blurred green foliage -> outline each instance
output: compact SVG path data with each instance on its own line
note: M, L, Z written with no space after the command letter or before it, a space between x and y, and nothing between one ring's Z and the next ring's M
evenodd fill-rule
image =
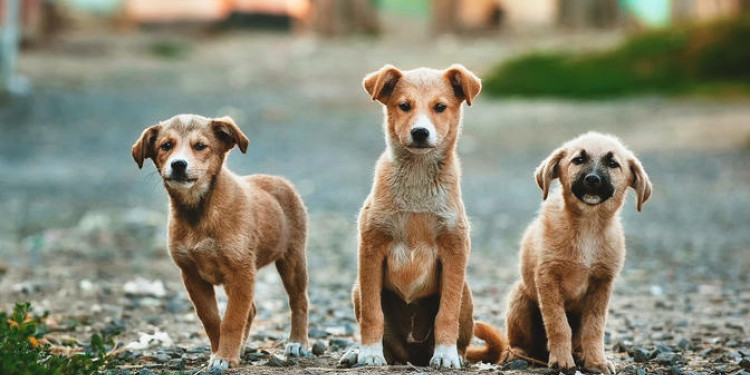
M44 342L43 337L47 328L43 321L44 317L35 317L30 315L31 307L29 303L15 305L14 311L9 314L5 312L0 312L0 375L80 375L96 374L107 368L113 367L113 357L107 353L114 345L112 337L116 332L105 335L94 334L91 338L90 342L85 345L85 352L69 356L52 354L49 343Z
M554 52L529 54L504 62L491 71L483 81L484 90L494 96L548 96L590 99L648 93L681 94L750 94L750 16L704 24L684 26L647 32L632 36L618 47L604 52L577 54Z

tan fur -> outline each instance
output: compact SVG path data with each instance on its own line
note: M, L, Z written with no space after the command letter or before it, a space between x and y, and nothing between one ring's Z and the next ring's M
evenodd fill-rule
M196 115L179 115L146 129L133 147L133 156L140 168L146 158L152 159L164 182L170 198L170 215L168 225L168 245L171 256L182 271L183 281L211 343L212 357L237 364L254 316L253 289L257 269L274 262L280 274L288 295L292 314L291 342L307 347L308 309L306 255L307 215L304 204L291 183L280 177L263 175L237 176L224 166L225 155L237 144L243 153L248 147L248 139L230 118L211 119ZM193 184L171 181L166 163L178 154L189 164L187 176L196 180ZM228 297L227 309L223 319L219 315L213 285L223 285ZM198 141L209 147L202 150L195 149ZM173 145L169 151L161 149L168 141Z
M457 345L461 354L470 341L472 325L472 302L465 276L470 249L469 224L461 197L459 161L456 152L456 142L460 133L463 100L470 104L481 88L480 80L459 64L442 71L422 68L404 72L388 65L364 78L363 85L371 97L384 105L387 148L376 163L374 185L359 215L359 276L353 292L353 302L360 327L362 344L369 345L383 342L386 361L392 363L428 364L434 345ZM437 145L430 149L410 149L409 142L411 127L420 116L427 116L434 126L437 138ZM433 110L437 102L447 106L444 112L438 113ZM412 109L404 112L398 105L404 102L410 103ZM420 339L413 337L418 330L430 337Z
M577 353L585 368L606 373L614 373L614 366L606 360L603 343L606 318L613 282L623 265L626 251L623 231L619 215L628 187L636 189L636 203L638 211L651 194L651 184L647 174L636 157L614 137L591 132L570 141L555 151L540 165L535 174L537 182L546 198L553 180L559 178L561 187L551 192L549 198L543 203L538 217L527 229L521 244L521 280L510 293L507 314L508 341L512 352L546 361L552 368L570 368L576 366L572 355ZM573 182L586 167L571 162L583 150L594 163L611 152L619 167L606 169L614 189L613 196L601 204L590 206L578 199L571 191Z

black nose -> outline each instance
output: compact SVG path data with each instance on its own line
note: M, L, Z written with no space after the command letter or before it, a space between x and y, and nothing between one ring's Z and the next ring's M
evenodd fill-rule
M597 175L593 174L590 174L585 177L584 181L587 186L592 187L597 187L602 184L600 183L602 182L601 178Z
M429 136L429 131L425 128L420 128L422 127L418 128L415 128L411 130L411 134L412 138L415 143L423 143Z
M171 163L171 167L174 173L184 173L187 167L187 162L184 160L176 160Z

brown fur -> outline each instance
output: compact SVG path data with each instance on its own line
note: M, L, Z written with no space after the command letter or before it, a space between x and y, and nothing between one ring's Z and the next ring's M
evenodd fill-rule
M638 211L650 196L652 188L649 178L638 159L614 137L595 133L587 133L567 143L552 153L536 170L536 180L546 199L552 180L559 178L561 187L553 191L543 204L538 217L527 229L521 244L521 280L509 295L506 322L511 353L532 357L547 362L549 367L565 369L575 367L573 353L577 354L585 368L610 374L614 372L614 366L606 360L603 343L605 323L613 282L623 265L626 250L623 231L619 215L629 186L636 191L636 204ZM607 167L607 174L614 188L613 196L600 204L591 206L581 201L572 192L573 182L593 163L599 162L610 152L619 167ZM572 160L584 150L590 161L581 165L574 164Z
M185 287L211 342L212 360L237 364L254 316L253 289L257 269L273 262L277 267L289 297L292 314L290 342L300 344L303 350L307 345L308 309L306 255L307 215L304 204L292 185L283 178L265 175L237 176L224 166L225 155L237 144L244 154L248 146L248 139L230 118L211 119L195 115L179 115L146 129L133 147L133 156L140 168L146 158L151 158L164 181L171 202L168 226L169 250L174 261L180 267ZM191 183L172 180L167 163L178 157L188 162L187 178L196 179ZM223 285L229 299L223 320L219 315L213 285ZM171 142L172 149L161 149L167 142ZM208 147L202 150L196 149L198 142Z
M363 86L370 96L384 105L387 148L376 164L373 188L359 215L359 275L353 291L355 313L360 326L362 345L383 343L386 362L426 365L430 360L435 345L457 345L460 355L469 343L472 327L472 299L465 276L470 249L469 224L461 197L459 161L456 152L456 142L460 133L463 101L470 105L481 89L480 80L459 64L442 71L422 68L405 72L388 65L364 78ZM410 130L420 116L426 116L434 126L437 142L431 149L414 149L410 147ZM434 109L437 103L446 104L446 109L438 114ZM405 112L398 105L405 102L410 103L411 109Z

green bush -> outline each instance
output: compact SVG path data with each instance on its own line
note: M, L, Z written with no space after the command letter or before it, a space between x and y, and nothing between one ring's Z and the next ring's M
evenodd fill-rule
M746 46L750 37L750 17L654 31L633 36L616 48L599 53L573 54L555 52L524 55L501 64L489 73L483 82L486 92L495 96L551 96L581 98L596 98L622 96L648 92L676 94L706 91L716 92L725 89L740 90L750 92L750 49Z
M84 353L67 356L52 353L49 344L42 339L46 330L46 326L43 322L43 317L31 317L30 312L31 308L30 304L16 304L13 313L0 312L0 374L7 375L74 375L95 374L114 365L113 358L107 353L114 345L112 338L115 333L104 335L94 334L86 346Z

